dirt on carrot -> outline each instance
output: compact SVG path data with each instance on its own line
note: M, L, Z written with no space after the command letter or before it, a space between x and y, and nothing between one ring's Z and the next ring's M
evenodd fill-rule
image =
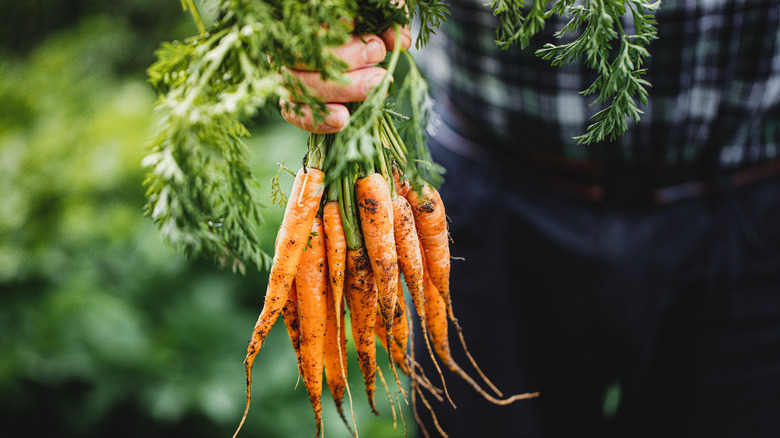
M381 174L373 173L365 177L359 178L355 184L359 217L365 245L371 265L378 291L378 302L387 337L386 344L389 349L393 349L392 328L397 298L396 292L398 280L398 265L393 226L393 214L391 193L387 182ZM396 373L396 382L401 386ZM392 366L394 373L396 366Z
M363 247L357 250L349 249L347 253L347 282L345 292L358 362L363 376L369 404L374 414L379 415L374 400L376 381L376 350L374 334L374 328L376 320L377 294L374 281L374 276L366 250Z
M323 190L324 173L320 169L303 168L297 173L278 234L263 307L254 328L247 350L247 354L244 362L247 382L247 401L244 414L234 435L236 436L244 423L248 412L251 400L252 367L262 344L284 305L306 244L319 206Z
M327 303L326 332L324 350L324 364L326 381L339 414L346 425L350 428L349 424L344 413L342 403L347 384L346 372L347 364L345 328L343 323L344 315L343 307L338 303L339 311L336 310L336 304L333 297L332 288L328 288Z
M412 208L415 222L423 248L429 274L435 286L444 299L450 319L454 319L449 291L450 260L449 237L444 206L438 191L426 183L420 193L411 189L407 194L407 198Z
M302 375L314 412L317 432L315 437L319 437L322 431L322 406L321 397L323 385L323 372L328 301L328 283L326 254L324 242L324 230L321 219L318 215L312 224L309 242L300 261L295 277L296 288L298 300L298 311L300 331L300 346Z

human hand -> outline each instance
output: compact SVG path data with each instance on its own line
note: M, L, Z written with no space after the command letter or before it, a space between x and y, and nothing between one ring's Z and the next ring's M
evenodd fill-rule
M385 58L388 50L392 51L395 46L396 34L394 29L390 29L379 35L352 36L351 40L341 47L334 49L334 53L348 64L345 74L349 82L345 84L332 80L323 81L319 72L308 70L302 65L297 65L288 70L297 77L310 89L314 96L326 103L327 112L322 123L314 126L311 107L293 102L282 105L281 112L285 120L302 129L313 133L324 134L338 132L346 126L350 114L344 103L363 101L374 86L380 82L387 70L376 66ZM401 29L400 41L403 49L411 48L411 31L408 26Z

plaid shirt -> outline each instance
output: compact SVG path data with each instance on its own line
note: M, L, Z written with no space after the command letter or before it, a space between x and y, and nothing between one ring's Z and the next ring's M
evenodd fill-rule
M503 51L495 47L496 20L483 0L456 0L451 6L448 21L417 58L430 77L434 91L445 94L458 110L475 126L482 127L483 138L505 149L623 162L680 164L695 163L721 169L729 169L777 158L780 134L780 0L664 0L657 14L659 39L653 42L645 65L649 70L645 78L651 82L649 105L640 107L644 112L640 122L630 121L628 132L615 141L587 146L576 144L572 137L584 133L591 117L599 108L588 107L594 96L584 97L577 93L585 89L595 77L592 71L578 63L553 67L550 63L535 56L533 52L545 42L554 40L553 34L566 20L551 21L526 50L515 47ZM624 24L628 33L632 27L630 22Z

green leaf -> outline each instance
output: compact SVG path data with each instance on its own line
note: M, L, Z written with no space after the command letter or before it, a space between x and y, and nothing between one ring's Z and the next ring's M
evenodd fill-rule
M537 56L549 61L554 66L581 60L598 74L597 79L587 88L580 93L585 96L597 95L590 105L608 104L607 108L593 116L592 122L584 134L575 138L579 144L591 144L608 138L613 140L627 130L627 117L639 121L640 113L634 98L647 105L647 88L651 85L640 77L647 71L641 67L644 59L651 55L647 49L651 41L657 38L656 20L650 13L660 8L660 0L653 3L647 0L594 0L579 2L572 0L556 0L546 9L547 1L534 0L527 12L524 0L492 0L491 8L499 20L496 36L499 47L506 48L518 42L523 48L528 45L531 37L544 27L544 22L554 16L570 17L568 22L554 34L559 40L569 34L579 34L572 42L557 45L549 42L535 52ZM620 20L625 14L631 14L636 34L630 35L625 33ZM612 51L616 43L619 50Z

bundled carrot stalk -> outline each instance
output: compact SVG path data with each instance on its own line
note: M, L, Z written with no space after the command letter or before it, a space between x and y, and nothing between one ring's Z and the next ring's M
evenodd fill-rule
M395 367L409 376L412 404L418 400L432 412L427 396L451 402L439 363L469 383L486 400L499 405L538 395L534 392L505 398L477 366L455 316L449 282L450 268L449 239L444 205L436 189L442 169L434 164L425 144L425 133L432 114L427 84L409 52L401 47L401 28L417 23L416 47L423 47L447 16L446 1L350 0L315 2L292 0L218 0L213 11L213 22L207 28L193 0L181 0L194 16L200 33L183 43L164 44L157 53L158 60L149 70L149 81L160 95L157 106L163 116L144 165L148 167L146 213L158 224L166 239L192 256L205 256L245 273L247 263L259 269L270 269L264 303L249 342L245 361L247 404L236 434L244 423L250 406L253 364L275 320L282 314L314 412L317 435L322 433L321 392L326 381L343 420L342 396L350 395L346 365L346 301L353 340L370 408L377 413L374 397L377 376L384 382L377 360L376 337L385 348L400 393L407 399ZM396 38L391 55L380 65L388 72L360 103L351 104L349 122L336 136L311 135L306 163L297 173L274 248L273 260L263 251L256 227L260 214L243 138L249 133L241 121L261 109L276 110L278 101L296 102L299 111L310 110L314 124L324 121L327 105L288 67L299 64L326 80L345 81L348 67L335 50L357 35L382 35L394 29ZM623 2L602 9L603 1L586 8L573 1L547 11L542 1L520 14L516 2L488 2L499 19L498 45L527 44L540 27L524 28L524 23L541 23L553 16L574 14L588 32L587 15L606 16L619 25ZM441 389L432 384L413 355L412 308L416 314L428 353L441 378ZM451 356L448 327L454 327L468 360L480 378L475 380ZM622 125L605 116L580 138L586 143L605 137L607 124L619 132ZM538 52L560 63L562 46L548 45ZM391 79L403 53L407 66L402 82ZM631 12L638 18L658 7L642 1ZM642 46L656 33L652 23L645 22ZM603 85L618 76L606 68ZM601 52L604 47L593 46L585 51ZM404 284L411 300L405 302Z
M299 372L304 382L314 411L316 436L322 436L322 388L326 381L338 411L347 426L356 435L343 412L343 397L347 390L346 309L368 403L374 414L379 414L374 400L377 376L384 382L377 364L377 338L385 350L400 393L406 400L406 392L396 371L400 369L410 379L413 405L419 400L433 413L428 395L440 401L450 400L438 361L473 387L475 391L491 403L503 405L539 394L529 393L506 397L485 377L467 350L464 337L455 317L449 287L450 255L446 216L441 198L435 188L426 182L409 178L403 172L407 159L406 147L395 129L392 118L386 114L376 123L376 159L335 178L327 178L328 164L336 134L310 136L306 166L298 172L279 232L264 305L250 341L245 362L247 378L247 405L239 429L249 410L253 362L278 314L282 313L296 354ZM417 314L422 335L432 360L441 378L442 388L438 388L425 376L410 347L413 342L411 312ZM454 325L467 356L491 394L453 359L450 348L448 325ZM410 294L406 303L404 284ZM446 435L437 424L440 434Z

